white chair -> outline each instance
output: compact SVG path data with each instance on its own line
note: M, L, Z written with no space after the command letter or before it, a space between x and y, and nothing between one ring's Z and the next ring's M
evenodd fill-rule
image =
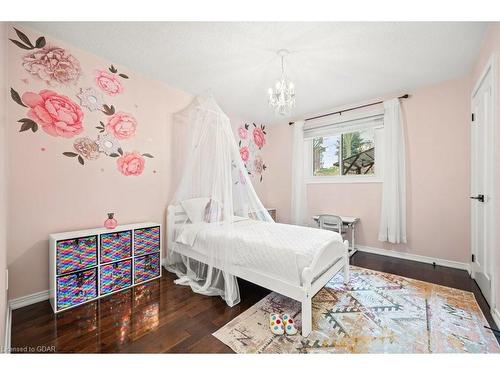
M342 235L346 233L344 229L343 222L340 216L328 214L323 214L318 216L318 224L320 229L330 230L335 231Z

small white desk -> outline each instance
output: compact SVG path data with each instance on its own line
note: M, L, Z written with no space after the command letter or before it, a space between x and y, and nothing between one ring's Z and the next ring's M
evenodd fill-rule
M360 219L356 217L351 217L338 215L336 215L340 217L342 221L343 227L347 228L351 230L351 241L349 249L349 256L352 256L357 250L355 247L355 229L356 225L360 220ZM315 215L314 217L313 215L313 220L319 225L319 215Z

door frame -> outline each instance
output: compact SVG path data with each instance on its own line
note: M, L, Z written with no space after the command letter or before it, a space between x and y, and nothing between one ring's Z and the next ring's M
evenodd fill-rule
M492 136L487 140L489 149L493 151L493 157L486 160L486 167L487 173L486 184L490 192L489 197L491 205L487 213L487 222L488 243L492 246L490 250L491 268L491 297L490 308L492 315L496 307L496 257L495 250L496 240L495 231L496 217L495 213L496 197L495 198L496 178L495 174L496 168L496 157L495 153L496 147L497 105L496 100L497 96L497 92L496 84L497 80L496 73L496 54L492 53L484 67L482 72L477 80L471 94L470 101L471 115L473 112L473 99L487 75L489 72L492 88L491 92L492 114L491 129L488 130ZM473 240L472 236L473 226L471 212L470 219L470 255L469 260L470 264L471 276L475 280L475 274L472 259ZM470 190L472 190L472 132L473 122L470 116L470 128L469 132L470 138L470 166L471 170L470 181Z

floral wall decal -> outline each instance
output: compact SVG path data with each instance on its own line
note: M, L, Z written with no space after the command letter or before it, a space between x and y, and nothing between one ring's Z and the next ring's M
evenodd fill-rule
M119 143L116 139L111 136L107 134L100 134L102 135L98 135L98 138L96 142L98 144L99 150L99 151L104 153L109 156L114 154L118 154L121 153L121 148Z
M104 70L97 65L88 70L94 74L85 75L79 60L66 49L49 44L43 36L38 37L33 44L26 34L14 28L17 38L10 39L15 46L28 52L20 57L20 68L37 80L18 78L28 86L38 86L37 91L33 88L20 93L13 88L10 89L11 99L26 111L26 115L18 120L21 132L30 131L35 134L41 128L45 134L63 139L74 138L70 144L70 149L62 153L65 157L74 159L82 166L101 160L116 159L116 169L122 176L139 176L145 171L147 158L155 158L152 154L125 150L127 143L136 138L139 123L135 115L125 111L117 111L114 105L122 105L131 102L127 100L112 104L103 100L103 94L111 99L124 93L123 80L129 80L130 76L121 72L113 64ZM81 78L84 83L77 92L63 88L69 84L76 84ZM60 91L48 88L61 85ZM98 126L86 126L89 122L98 123ZM81 134L92 129L95 134ZM83 116L86 110L89 117Z
M23 58L23 66L28 72L44 81L49 85L54 86L61 84L68 84L77 82L81 74L81 68L78 60L62 48L49 46L46 46L29 54Z
M118 169L123 175L128 176L136 176L141 175L144 169L145 161L143 156L147 156L152 157L148 154L141 155L137 150L132 152L126 153L117 159L117 165Z
M118 73L118 71L112 64L108 69L110 72L114 74ZM126 75L122 73L117 74L124 79L129 79L129 76Z
M87 137L78 138L74 141L73 146L76 152L83 157L88 160L94 160L99 158L99 147L95 141Z
M238 134L240 138L240 139L245 140L247 139L248 133L248 128L246 123L244 127L242 126L238 128Z
M102 110L103 113L109 116L113 115L115 112L115 107L113 105L107 106L109 105L104 104Z
M67 84L76 82L79 78L81 74L81 68L78 60L64 49L59 47L46 45L46 41L45 37L41 36L37 38L35 44L30 41L29 37L18 29L14 28L15 31L20 40L10 39L10 41L23 50L30 50L31 52L23 57L23 62L22 64L26 71L44 81L49 85Z
M36 48L43 48L46 44L46 42L45 37L42 36L38 38L37 39L34 46L28 37L24 33L19 30L15 28L13 28L21 41L18 41L13 39L9 39L10 41L20 48L27 50L32 50Z
M91 111L98 111L102 110L104 104L102 96L97 90L92 87L87 88L80 88L80 92L77 95L80 101L81 106L85 107Z
M112 134L115 138L119 140L123 140L128 139L135 136L137 127L137 121L132 115L122 112L118 112L111 117L106 125L106 129L108 133Z
M265 129L265 126L261 125L260 127L257 127L254 122L254 128L252 133L253 135L253 140L256 146L260 149L265 145L265 137L266 133L264 129Z
M123 93L124 89L121 83L118 78L112 74L110 74L103 70L97 70L95 73L95 80L97 87L101 90L106 94L110 96L115 96Z
M29 108L27 115L29 117L19 120L22 124L20 131L25 131L30 129L35 133L40 125L44 131L51 136L69 138L79 134L83 131L83 113L80 107L74 102L66 96L62 95L50 90L42 90L38 93L26 92L20 97L18 93L11 87L11 96L14 101L20 105Z
M241 158L245 163L248 162L248 161L250 157L250 152L248 146L244 146L240 147L240 154Z
M260 153L266 142L266 133L264 125L257 126L254 122L252 124L254 128L250 129L250 124L246 123L237 129L237 135L239 139L239 146L240 156L246 167L248 174L252 177L258 178L260 182L263 180L263 173L267 168Z

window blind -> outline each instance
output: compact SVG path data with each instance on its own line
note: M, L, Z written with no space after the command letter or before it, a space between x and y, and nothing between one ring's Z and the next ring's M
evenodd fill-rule
M304 139L309 139L334 135L342 133L347 133L357 131L361 131L365 129L372 128L383 127L383 113L373 113L375 114L366 115L362 117L346 119L346 120L337 119L328 121L323 120L323 124L312 124L304 128Z

